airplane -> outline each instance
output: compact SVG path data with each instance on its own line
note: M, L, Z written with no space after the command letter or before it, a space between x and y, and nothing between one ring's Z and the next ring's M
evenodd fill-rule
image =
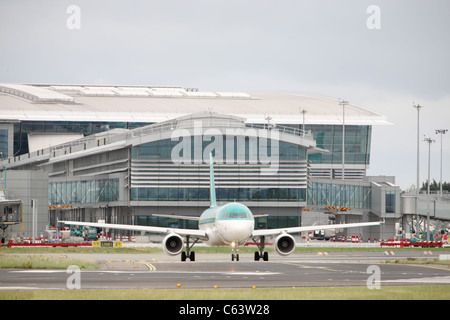
M295 249L296 245L295 238L290 234L309 231L381 225L385 221L343 224L304 226L255 230L255 218L268 215L253 215L250 209L242 203L233 202L222 205L217 205L214 177L213 162L213 157L210 152L210 207L203 212L199 217L158 214L158 216L198 221L199 229L185 229L165 227L86 222L70 221L58 221L58 223L124 230L141 231L165 235L162 242L162 247L166 254L174 256L181 253L181 261L195 261L195 252L191 250L196 243L201 240L210 246L230 246L233 251L231 260L239 261L238 247L243 245L251 238L256 244L259 250L254 253L254 261L269 261L268 253L265 249L265 237L275 237L274 246L277 253L282 256L290 255Z

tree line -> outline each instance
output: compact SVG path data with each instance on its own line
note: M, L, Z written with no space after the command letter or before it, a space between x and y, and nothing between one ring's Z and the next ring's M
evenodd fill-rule
M432 183L430 185L430 191L440 191L440 183L433 179ZM442 186L443 191L449 191L450 193L450 182L444 182L443 181ZM422 183L422 187L421 187L420 191L427 191L427 181L429 180L426 180L426 181Z

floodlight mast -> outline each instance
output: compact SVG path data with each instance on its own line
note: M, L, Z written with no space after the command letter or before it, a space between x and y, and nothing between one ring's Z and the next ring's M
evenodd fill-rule
M429 147L428 154L428 172L427 191L427 237L426 241L429 242L430 238L430 229L429 231L430 223L430 206L429 202L430 188L430 173L431 147L431 143L433 143L436 141L428 137L424 137L424 141L427 142L428 142Z
M348 101L339 99L339 105L341 105L343 109L343 118L342 123L343 121L342 128L342 177L341 177L343 181L345 178L345 154L345 106L348 105Z
M449 130L447 129L439 129L435 130L436 134L440 134L441 136L441 144L440 164L440 196L442 199L443 195L442 174L443 158L442 154L443 150L443 134L444 134Z
M418 231L419 227L418 208L418 202L420 186L419 174L420 172L420 159L419 155L420 147L420 132L419 128L420 120L420 109L424 107L416 103L415 105L413 101L413 107L417 109L417 179L416 190L415 211L415 215L417 220L417 224L416 228Z
M303 117L302 132L302 137L306 136L305 135L305 113L307 113L307 110L305 109L301 109L301 107L299 107L299 111L302 113Z

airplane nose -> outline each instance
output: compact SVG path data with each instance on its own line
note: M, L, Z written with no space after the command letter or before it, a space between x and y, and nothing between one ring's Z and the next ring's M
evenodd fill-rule
M239 223L233 222L235 223L229 223L223 224L220 230L221 235L223 240L228 243L235 242L241 242L247 240L250 236L253 230L253 223L250 221L239 221ZM230 222L232 221L227 221Z

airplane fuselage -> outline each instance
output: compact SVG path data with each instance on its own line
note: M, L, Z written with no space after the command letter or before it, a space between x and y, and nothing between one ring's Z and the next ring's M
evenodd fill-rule
M211 207L204 211L199 220L199 229L205 231L208 237L207 244L214 246L219 246L224 245L228 246L233 244L237 246L244 244L250 238L252 233L254 230L254 218L252 213L248 207L239 203L230 203L220 206Z

